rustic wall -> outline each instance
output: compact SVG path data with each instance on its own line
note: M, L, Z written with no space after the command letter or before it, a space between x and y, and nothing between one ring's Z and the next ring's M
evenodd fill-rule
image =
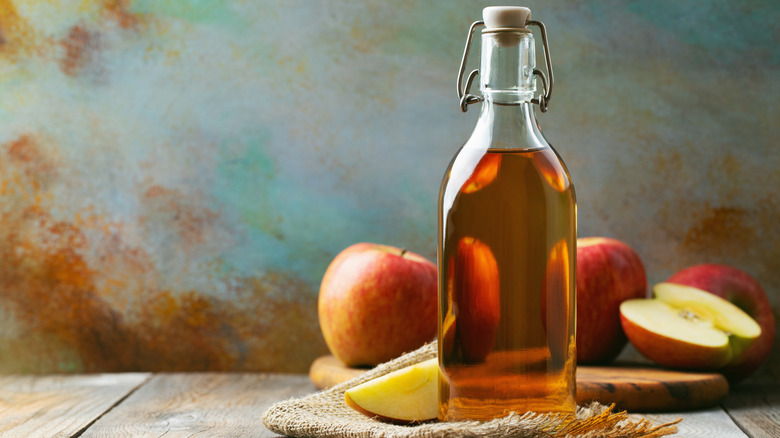
M316 288L327 263L339 250L358 240L396 244L435 258L436 195L443 170L472 127L477 111L462 115L456 107L455 77L467 28L488 2L287 1L107 0L60 1L0 0L0 369L0 373L148 369L305 370L313 357L325 351L316 319ZM780 312L780 218L778 133L779 7L773 1L703 1L611 2L527 1L549 29L557 82L550 112L539 117L546 134L569 165L578 193L580 235L609 235L627 241L643 256L652 283L697 262L727 262L758 277ZM780 354L775 354L771 372L780 376Z

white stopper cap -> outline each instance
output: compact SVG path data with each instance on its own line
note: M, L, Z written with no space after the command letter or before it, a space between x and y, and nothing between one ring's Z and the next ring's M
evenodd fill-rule
M484 8L483 13L483 20L487 29L498 28L525 28L527 20L530 19L531 12L530 8L513 6L492 6Z

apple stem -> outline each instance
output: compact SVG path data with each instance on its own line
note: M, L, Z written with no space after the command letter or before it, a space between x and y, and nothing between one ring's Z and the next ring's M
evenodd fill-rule
M400 255L402 257L407 253L407 249L402 249Z

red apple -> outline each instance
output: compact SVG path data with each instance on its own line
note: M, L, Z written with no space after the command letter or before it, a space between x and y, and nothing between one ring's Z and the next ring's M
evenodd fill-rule
M647 283L645 269L639 256L630 246L618 240L604 237L586 237L577 240L577 269L576 273L577 293L577 332L576 339L578 363L586 364L607 363L613 360L620 352L628 341L621 327L619 306L625 300L633 298L645 298L647 293Z
M456 335L464 362L483 362L493 347L500 318L500 292L498 264L489 246L477 239L470 237L464 237L458 242L453 280L453 292L455 304Z
M437 330L438 299L437 268L435 264L420 255L391 246L368 243L357 243L343 250L329 265L324 275L320 289L318 307L320 325L326 342L333 355L348 366L372 366L389 360L419 347L435 338Z
M687 268L671 276L666 282L690 286L712 293L734 304L756 320L762 331L760 336L741 356L738 360L726 366L722 371L729 381L733 383L743 379L755 372L768 358L772 349L775 333L775 321L771 305L765 292L756 280L748 274L734 267L714 264L703 264Z
M634 346L644 355L660 365L676 368L718 370L740 359L761 334L761 329L754 319L733 304L715 295L693 287L670 283L660 283L653 288L655 299L632 299L623 302L620 307L621 321L626 334Z

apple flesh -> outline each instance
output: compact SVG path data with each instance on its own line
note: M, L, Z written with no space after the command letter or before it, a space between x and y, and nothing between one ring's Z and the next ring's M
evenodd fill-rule
M760 337L744 352L740 358L719 371L723 373L731 383L740 381L754 373L770 356L775 336L775 320L771 304L765 292L758 282L746 272L730 266L714 264L701 264L684 269L671 276L666 282L695 287L718 296L734 304L756 320L762 331Z
M332 354L347 366L373 366L399 356L405 352L411 351L434 339L437 331L438 291L436 265L422 256L391 246L368 243L358 243L347 248L337 255L328 267L321 283L318 305L319 322L326 342Z
M376 417L384 421L403 424L426 421L437 418L438 404L438 377L439 369L437 357L429 360L398 370L368 381L347 390L345 394L345 400L348 405L359 412L370 417Z
M496 259L488 245L475 238L465 237L458 242L453 279L453 290L456 313L455 331L463 360L469 363L483 362L493 348L501 314L500 299L499 269Z
M728 301L700 289L669 283L660 283L653 288L655 299L634 299L623 302L620 306L621 321L626 334L638 351L658 364L672 368L714 370L721 368L738 358L761 335L761 328L751 317Z
M613 360L626 345L627 340L621 326L619 305L627 299L642 298L647 297L647 282L645 270L641 258L629 245L616 239L601 237L585 237L577 240L576 282L577 286L577 332L576 336L577 354L577 362L583 364L607 363Z

